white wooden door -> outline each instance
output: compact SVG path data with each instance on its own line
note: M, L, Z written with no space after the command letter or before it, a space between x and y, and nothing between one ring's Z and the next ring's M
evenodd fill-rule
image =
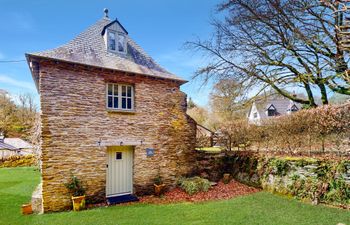
M133 187L133 146L112 146L107 148L108 153L107 166L107 173L106 196L115 196L120 195L131 194Z

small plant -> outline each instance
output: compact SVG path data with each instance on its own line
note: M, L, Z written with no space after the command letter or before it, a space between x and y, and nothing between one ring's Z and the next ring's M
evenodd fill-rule
M211 186L209 180L195 176L197 177L187 178L183 178L179 180L179 185L184 191L190 195L192 195L201 191L207 192Z
M154 184L159 185L163 184L163 181L161 176L160 175L159 173L154 179Z
M273 171L276 175L281 176L285 176L288 172L290 170L290 166L286 160L280 159L274 159L270 161L269 164L273 169Z
M72 195L72 196L76 197L77 196L84 196L86 191L85 190L82 185L81 182L76 176L72 175L70 182L66 183L65 185L66 187Z
M154 192L156 196L161 196L165 190L165 183L164 185L161 175L160 177L160 172L158 172L158 174L154 179Z

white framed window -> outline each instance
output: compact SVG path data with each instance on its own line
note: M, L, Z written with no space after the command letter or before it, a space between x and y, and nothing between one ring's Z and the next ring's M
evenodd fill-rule
M118 52L126 53L126 38L124 34L120 33L118 33Z
M108 49L111 51L116 51L116 33L112 31L108 31Z
M134 110L134 89L133 85L108 83L107 86L106 102L107 106L108 109L112 109L130 111Z
M107 33L107 47L109 51L113 52L126 53L127 51L126 37L124 33L118 32L112 30L108 30Z

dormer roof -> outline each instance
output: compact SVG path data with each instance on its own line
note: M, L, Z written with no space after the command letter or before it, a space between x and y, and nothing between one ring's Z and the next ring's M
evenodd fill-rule
M104 17L91 26L72 40L65 44L57 48L45 51L26 54L28 62L30 62L36 58L41 58L67 62L103 68L149 76L159 78L175 80L181 83L186 83L187 81L169 72L158 64L138 45L131 39L129 35L126 35L127 47L127 54L120 54L112 53L107 50L104 38L104 33L108 27L116 23L125 33L128 34L126 30L117 19L112 21L108 17ZM35 74L35 68L32 68L33 77L36 82L38 82L38 78Z
M103 29L101 33L102 37L104 35L107 29L111 26L116 23L116 25L117 23L119 27L123 30L125 34L128 34L127 30L123 27L123 25L117 20L119 19L115 19L115 20L106 25Z

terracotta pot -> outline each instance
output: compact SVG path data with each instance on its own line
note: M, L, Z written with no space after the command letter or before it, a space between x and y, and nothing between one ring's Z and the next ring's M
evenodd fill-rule
M23 204L21 208L22 210L22 214L26 215L31 214L33 213L32 209L32 205L30 204Z
M72 196L73 208L74 211L79 211L83 209L85 209L85 195L83 196Z
M156 196L160 196L163 192L165 188L165 184L158 184L160 185L154 184L154 191Z
M228 184L231 180L231 175L229 173L225 173L223 176L223 182L224 184Z

